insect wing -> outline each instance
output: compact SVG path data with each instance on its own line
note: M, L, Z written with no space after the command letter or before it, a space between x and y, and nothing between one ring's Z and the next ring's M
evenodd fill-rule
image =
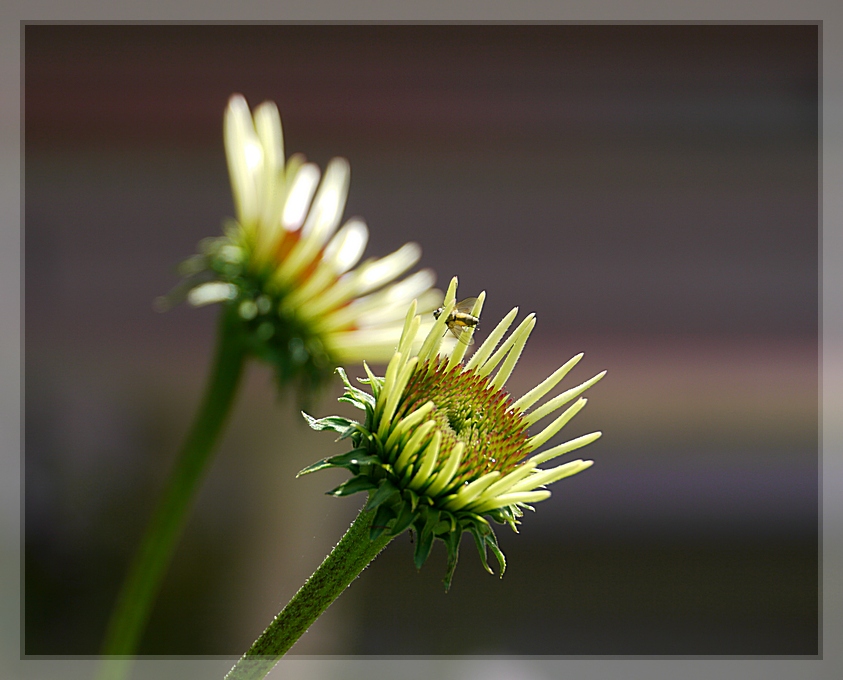
M474 344L474 340L472 332L474 327L460 326L453 323L449 323L448 328L454 337L456 337L458 341L466 345L470 346Z
M475 303L476 303L477 299L476 297L469 297L457 302L455 306L454 311L467 314L471 314Z
M452 334L462 343L469 346L474 345L473 331L475 326L468 326L449 320L448 327ZM455 304L454 313L467 314L471 314L477 299L476 297L469 297L460 301Z

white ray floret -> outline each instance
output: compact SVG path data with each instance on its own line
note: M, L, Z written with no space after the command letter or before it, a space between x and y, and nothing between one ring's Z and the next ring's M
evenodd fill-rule
M342 221L350 183L350 165L343 157L330 160L324 173L298 153L286 158L280 117L276 104L266 101L252 111L242 95L231 96L224 117L224 140L236 218L226 229L225 238L213 239L213 247L194 274L209 270L215 279L190 282L189 302L199 305L262 295L272 302L268 312L253 298L237 301L245 321L269 322L267 337L287 338L277 327L284 324L307 336L308 348L321 347L333 361L388 360L401 336L403 315L410 300L418 299L420 313L430 312L441 304L442 293L433 289L435 276L427 269L397 281L421 259L420 246L410 242L385 257L361 261L369 239L369 228L359 216Z

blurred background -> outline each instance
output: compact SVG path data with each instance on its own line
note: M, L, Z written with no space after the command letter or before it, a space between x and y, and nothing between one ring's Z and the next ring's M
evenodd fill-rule
M596 466L551 488L554 496L525 518L519 533L497 531L509 565L503 580L485 573L467 541L449 594L441 586L446 561L441 544L418 573L406 534L393 543L293 648L299 654L769 655L818 653L818 221L818 27L813 25L402 25L118 26L28 25L24 29L25 259L24 654L95 655L122 577L201 395L214 339L216 309L153 311L152 300L178 282L174 267L233 212L222 142L222 115L229 95L242 92L253 106L270 98L281 108L288 154L299 150L322 166L334 155L350 159L353 177L345 216L362 215L372 231L367 255L384 255L411 239L419 242L442 287L457 273L462 295L488 291L485 328L515 305L538 314L538 325L509 386L517 396L581 350L586 356L565 383L570 386L606 368L609 375L590 391L590 406L565 428L564 439L600 429L604 437L584 451ZM336 470L295 480L299 468L345 447L306 428L290 395L276 396L269 368L254 363L165 584L140 651L150 655L236 655L244 651L338 540L362 501L323 495L345 477ZM312 407L318 416L344 411L337 387Z

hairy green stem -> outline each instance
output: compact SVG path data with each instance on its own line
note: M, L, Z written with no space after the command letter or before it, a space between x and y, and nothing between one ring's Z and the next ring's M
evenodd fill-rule
M368 536L375 512L362 510L340 541L319 567L226 676L226 680L257 680L265 677L284 655L316 620L393 538L384 534L373 541Z
M127 574L110 619L101 653L105 655L135 655L165 573L183 529L197 489L203 477L220 434L227 420L243 371L246 353L236 313L232 306L226 306L221 311L216 352L213 367L199 411L180 451L162 496L147 528L146 533ZM100 679L114 680L125 677L129 670L129 663L105 664L101 666Z

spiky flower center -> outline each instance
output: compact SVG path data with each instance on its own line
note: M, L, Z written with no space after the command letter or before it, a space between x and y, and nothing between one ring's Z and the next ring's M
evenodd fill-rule
M503 475L515 468L526 457L527 426L518 409L510 409L513 402L508 393L491 385L489 378L458 364L450 369L438 358L420 365L408 382L401 399L396 415L398 420L429 401L433 402L434 408L431 416L442 436L442 446L439 459L445 462L457 442L463 442L465 447L463 456L454 478L460 483L469 482L491 471L498 471Z

